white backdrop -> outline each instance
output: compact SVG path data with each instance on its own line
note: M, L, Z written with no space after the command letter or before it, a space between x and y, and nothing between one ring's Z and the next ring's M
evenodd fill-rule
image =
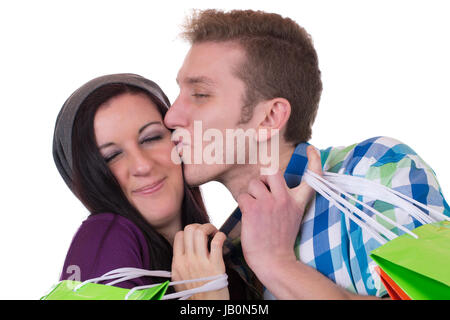
M51 152L53 129L57 114L66 98L83 83L99 75L121 72L137 73L157 81L173 102L178 92L175 77L189 46L178 37L181 23L191 8L255 9L279 13L292 18L307 29L314 39L323 76L324 89L311 143L320 148L352 144L373 136L384 135L394 137L408 144L436 171L445 196L450 195L448 112L450 105L450 30L449 9L444 1L262 1L227 1L227 5L217 1L49 1L8 1L0 3L0 169L1 222L0 227L0 299L38 299L58 279L65 255L73 235L88 212L68 190L54 165ZM202 188L208 210L215 225L219 227L236 204L224 187L216 183L209 183Z

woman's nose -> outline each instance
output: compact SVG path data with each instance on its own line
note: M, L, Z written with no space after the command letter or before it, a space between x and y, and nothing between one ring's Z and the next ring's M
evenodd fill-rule
M130 156L130 173L135 176L144 176L150 173L153 167L153 163L152 159L145 154L142 150L137 150L131 155Z

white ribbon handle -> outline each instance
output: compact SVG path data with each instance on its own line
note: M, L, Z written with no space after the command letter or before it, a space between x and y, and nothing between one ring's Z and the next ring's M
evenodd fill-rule
M352 215L352 212L347 208L341 205L339 202L343 202L346 207L348 201L344 199L337 201L334 193L328 188L324 187L323 183L308 172L305 171L303 178L313 189L334 205L348 218L363 229L370 233L376 240L382 244L388 242L382 237L374 230L370 227L366 225L363 221ZM330 190L329 194L323 189Z
M363 178L354 176L325 172L324 175L328 181L338 184L348 189L345 191L371 197L380 200L397 205L400 208L406 211L419 221L423 221L427 223L435 222L445 220L450 221L450 218L440 212L409 197L395 190L373 181ZM411 204L414 204L429 212L429 216L427 214Z
M209 281L205 284L199 287L178 292L162 296L162 300L165 300L178 298L181 300L185 300L195 294L200 293L212 291L219 290L228 286L227 275L225 274L221 274L219 275L194 279L189 280L175 281L169 283L169 286L194 282ZM132 293L137 290L145 289L153 287L160 284L152 284L154 285L139 286L134 288L129 291L125 297L126 301Z
M391 240L398 236L344 198L341 195L358 203L385 221L417 239L418 236L402 225L390 219L371 207L352 196L348 193L358 194L389 203L396 206L423 224L430 223L441 220L446 220L450 221L450 218L444 215L436 210L385 186L375 182L359 177L328 172L324 172L322 177L308 169L304 173L303 178L311 187L334 205L347 217L369 233L382 244L388 242L381 235ZM428 211L429 215L413 205L414 204Z
M100 277L89 279L76 286L73 290L75 292L88 283L95 283L102 281L116 279L106 284L107 285L113 285L120 282L144 276L171 278L171 272L165 271L153 271L136 268L118 268L106 273ZM224 272L224 274L201 278L170 282L169 286L194 282L207 281L207 283L199 287L174 293L163 296L163 300L179 298L183 300L188 298L195 294L212 291L219 290L228 286L227 276ZM138 286L131 289L130 290L125 297L125 301L137 290L145 289L160 285L160 284L155 284L143 286Z

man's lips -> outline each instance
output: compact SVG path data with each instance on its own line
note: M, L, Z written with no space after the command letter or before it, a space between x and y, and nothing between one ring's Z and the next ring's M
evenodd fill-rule
M181 136L175 138L175 134L173 134L172 137L172 141L175 145L176 146L180 143L182 143L183 137Z
M153 193L161 189L165 182L165 179L167 178L163 178L152 184L149 184L140 188L133 190L132 193L136 194L145 195Z
M184 148L189 145L187 143L183 143L182 140L177 140L179 141L174 141L175 143L176 150L179 156L182 157L183 152L183 148Z
M180 156L181 157L183 152L183 148L188 145L186 144L185 144L181 142L176 145L176 149L178 153Z

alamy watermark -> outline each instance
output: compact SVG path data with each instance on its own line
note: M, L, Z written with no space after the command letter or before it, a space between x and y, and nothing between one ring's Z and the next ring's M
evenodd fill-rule
M248 129L244 131L242 128L230 129L225 129L225 137L221 130L213 128L209 128L203 131L202 121L194 121L194 129L192 134L187 130L182 128L175 130L172 136L172 140L180 142L172 149L171 158L174 163L179 164L182 162L186 164L241 164L260 165L260 173L263 175L270 175L275 174L279 167L279 130L272 128L270 138L268 129Z

